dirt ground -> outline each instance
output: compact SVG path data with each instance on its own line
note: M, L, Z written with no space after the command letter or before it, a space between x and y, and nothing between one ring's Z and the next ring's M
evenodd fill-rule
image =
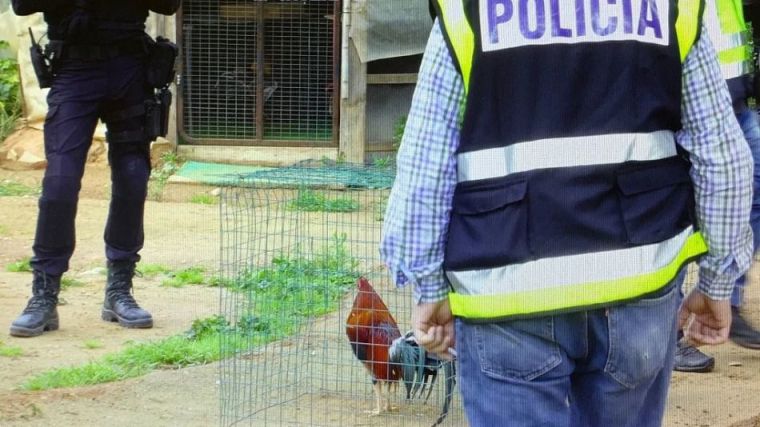
M106 164L94 163L88 166L83 186L77 222L77 246L69 275L86 285L68 289L61 294L65 304L60 307L61 330L32 339L17 339L7 335L7 327L24 305L29 293L29 273L6 273L4 266L29 255L36 221L36 197L0 197L0 302L0 339L5 345L22 347L23 355L14 358L0 357L0 426L133 426L206 426L219 424L219 364L214 364L178 370L158 370L145 376L121 382L87 387L36 392L19 392L18 386L33 374L49 368L81 364L119 350L129 341L155 339L187 330L192 320L217 313L220 306L219 291L214 288L191 286L178 289L161 287L156 279L135 278L135 295L142 305L154 313L155 327L150 330L127 330L101 321L99 317L104 277L102 231L108 204L109 172ZM665 426L728 426L741 427L760 426L760 354L727 344L705 350L716 357L716 370L709 374L674 374L667 410ZM219 264L219 232L218 207L188 203L193 194L212 191L207 187L170 184L165 190L163 202L148 202L146 216L146 241L142 261L177 268L200 265L213 272ZM35 185L41 180L42 171L9 171L0 169L0 178ZM760 324L760 289L751 289L747 306L754 321ZM96 340L103 344L100 349L87 349L86 340ZM363 417L357 416L352 425L370 425ZM331 405L342 405L339 400L330 397Z

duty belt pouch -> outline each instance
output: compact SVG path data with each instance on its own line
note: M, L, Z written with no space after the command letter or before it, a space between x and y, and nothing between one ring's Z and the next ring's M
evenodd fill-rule
M152 141L159 137L164 137L168 134L169 120L169 112L172 99L172 93L167 89L162 89L157 91L154 96L145 101L145 131L147 139Z
M34 71L41 89L48 88L52 85L53 75L52 67L40 44L34 38L31 28L29 28L29 33L31 40L30 55Z
M175 63L178 53L178 49L176 45L166 38L160 36L154 41L150 41L147 75L147 82L152 88L160 89L168 87L174 78L175 68Z

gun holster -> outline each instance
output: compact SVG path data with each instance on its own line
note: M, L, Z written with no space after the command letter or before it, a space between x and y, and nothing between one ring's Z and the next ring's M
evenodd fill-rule
M145 101L145 109L146 113L145 118L146 122L144 128L146 133L146 137L151 141L155 140L158 137L165 137L168 133L170 108L172 100L172 95L168 88L162 88L155 93L152 97Z
M154 95L147 100L145 104L146 116L145 131L150 141L154 140L158 137L165 137L168 133L170 108L172 100L172 94L169 89L175 75L175 62L179 52L177 45L164 37L158 36L155 41L150 40L148 47L148 59L146 79L148 85L155 89Z

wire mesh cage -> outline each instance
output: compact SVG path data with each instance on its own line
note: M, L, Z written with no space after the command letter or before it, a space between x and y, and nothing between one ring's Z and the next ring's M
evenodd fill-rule
M446 373L437 370L437 381L428 380L425 391L408 400L404 383L396 382L383 394L389 398L390 410L371 417L377 403L368 369L355 356L345 327L357 292L357 278L366 277L394 317L402 336L410 327L411 290L396 290L378 254L378 248L383 215L394 173L386 169L334 165L329 167L293 167L236 177L235 185L224 188L221 198L221 269L226 285L222 287L221 307L226 326L223 336L220 379L222 425L365 425L430 426L438 419L446 398ZM442 425L465 425L458 394L452 391L453 402Z
M180 36L183 48L180 111L183 138L188 142L201 143L233 142L239 144L280 142L285 145L331 145L337 141L336 87L339 38L339 1L335 0L188 0L183 3Z

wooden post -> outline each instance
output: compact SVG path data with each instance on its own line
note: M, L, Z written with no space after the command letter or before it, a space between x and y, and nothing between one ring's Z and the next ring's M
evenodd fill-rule
M366 119L367 65L361 62L355 43L355 39L349 37L348 57L343 59L348 61L348 94L342 94L341 105L341 114L339 150L345 160L350 163L358 163L363 164L365 160Z

